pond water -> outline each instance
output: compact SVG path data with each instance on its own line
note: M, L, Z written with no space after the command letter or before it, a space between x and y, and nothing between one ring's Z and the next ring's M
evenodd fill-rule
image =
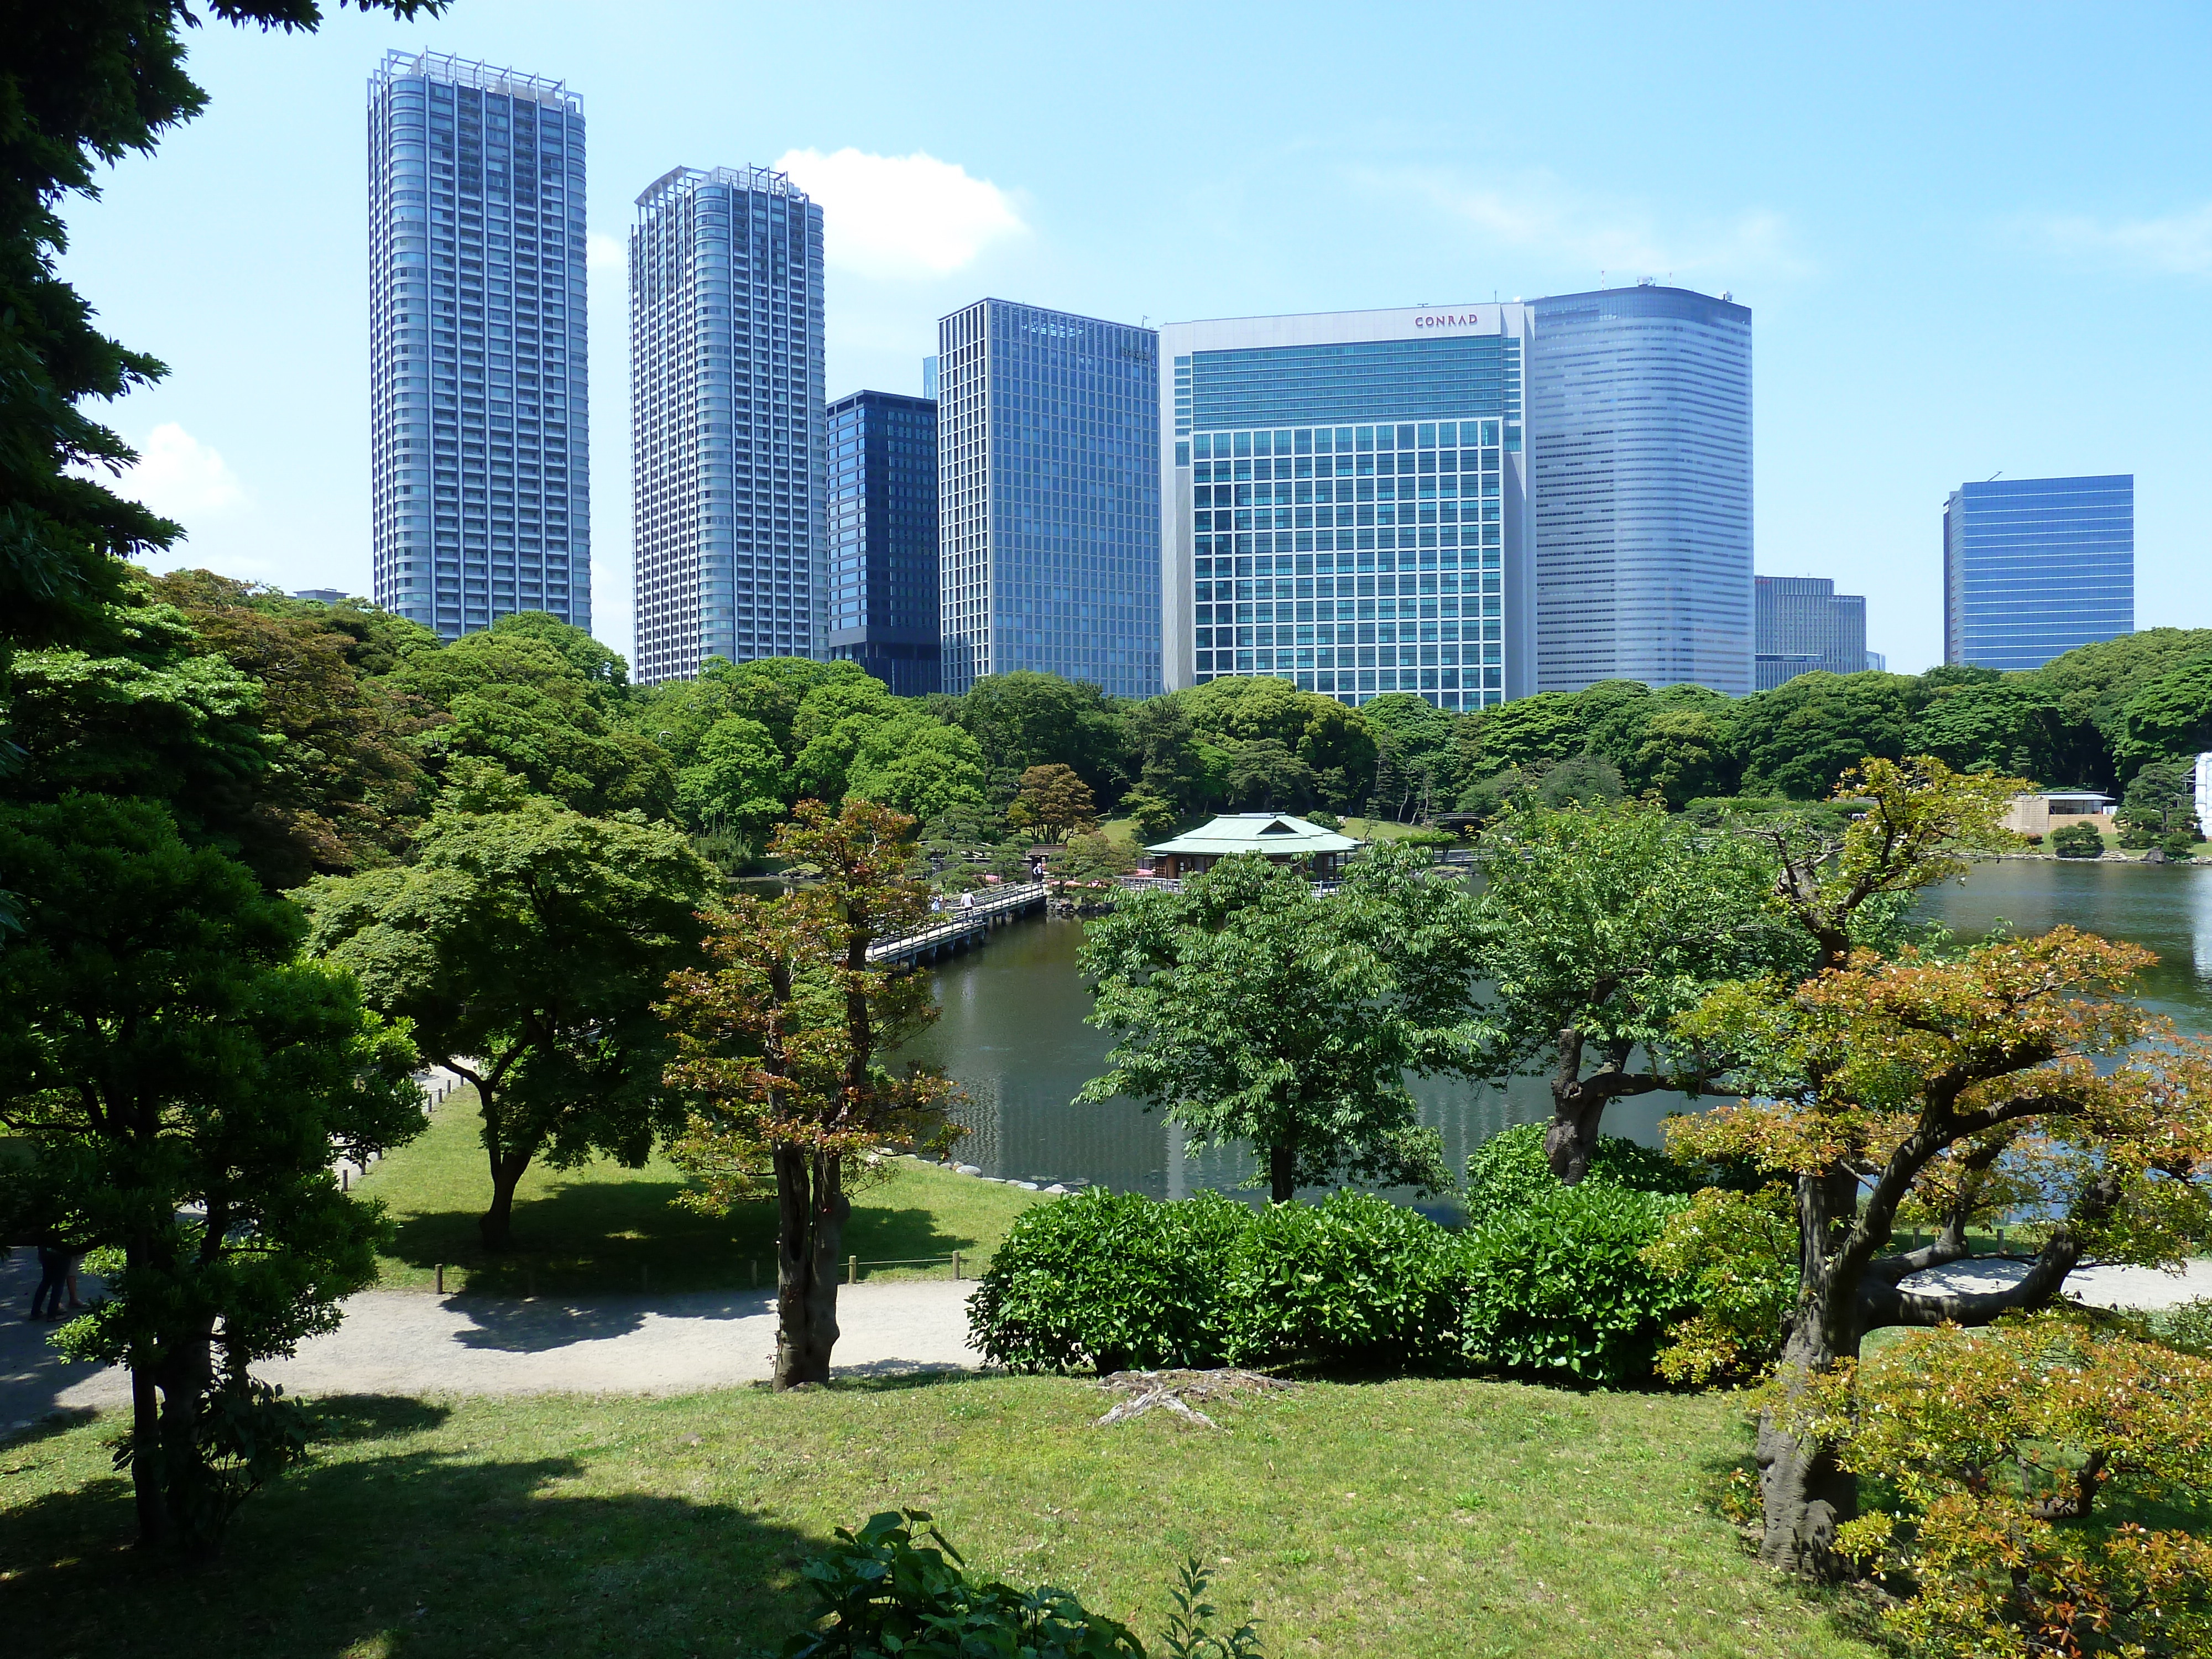
M1129 1100L1088 1108L1069 1103L1082 1084L1104 1069L1110 1038L1083 1024L1091 1001L1075 969L1081 922L1043 918L1015 923L991 935L988 944L934 970L943 1018L914 1052L947 1068L967 1097L957 1115L969 1129L956 1155L993 1176L1044 1182L1079 1179L1159 1197L1182 1196L1196 1188L1236 1189L1252 1171L1242 1149L1189 1152L1173 1127ZM2212 866L2154 867L2130 863L2009 859L1977 866L1965 881L1934 890L1922 907L1963 937L1978 937L2001 922L2030 933L2063 921L2148 946L2160 959L2144 981L2144 1000L2189 1031L2212 1031ZM1474 1146L1503 1127L1548 1116L1549 1092L1541 1079L1515 1077L1503 1088L1429 1079L1414 1086L1424 1121L1442 1131L1449 1166L1457 1171ZM1607 1129L1656 1145L1660 1117L1686 1103L1670 1093L1617 1104L1607 1115Z

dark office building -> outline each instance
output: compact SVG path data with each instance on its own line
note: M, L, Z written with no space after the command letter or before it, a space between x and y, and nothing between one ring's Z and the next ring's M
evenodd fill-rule
M930 399L864 390L830 404L827 410L829 514L829 656L856 662L899 696L920 696L941 690L939 584L937 404Z
M1821 672L1840 674L1862 672L1875 665L1866 646L1866 602L1863 596L1838 595L1830 579L1760 576L1755 577L1755 690L1770 690L1805 672Z

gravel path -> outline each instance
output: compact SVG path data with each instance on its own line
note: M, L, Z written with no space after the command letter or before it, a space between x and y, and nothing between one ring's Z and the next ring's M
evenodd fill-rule
M2066 1290L2074 1298L2094 1306L2152 1310L2168 1309L2197 1299L2212 1297L2212 1261L2200 1259L2188 1262L2181 1273L2171 1273L2144 1267L2119 1265L2080 1267L2068 1276ZM2000 1291L2019 1282L2029 1265L2024 1261L1999 1261L1957 1265L1915 1275L1905 1281L1905 1288L1971 1293Z
M669 1394L727 1388L770 1376L775 1328L772 1292L567 1299L444 1297L414 1291L368 1291L350 1299L340 1329L304 1343L295 1358L257 1368L257 1373L295 1394L489 1395L549 1392ZM965 1302L974 1285L941 1280L870 1283L840 1289L836 1375L870 1376L979 1367L982 1358L968 1346ZM0 1270L0 1429L59 1410L118 1408L128 1403L127 1379L121 1369L64 1364L44 1343L50 1328L22 1319L35 1275L26 1250Z

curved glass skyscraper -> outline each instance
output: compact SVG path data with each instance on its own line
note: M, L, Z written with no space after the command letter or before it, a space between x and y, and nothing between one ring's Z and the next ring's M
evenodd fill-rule
M1528 420L1534 538L1537 690L1575 690L1608 678L1630 678L1656 686L1691 681L1733 696L1748 694L1753 684L1752 350L1748 307L1673 287L1642 286L1534 300Z

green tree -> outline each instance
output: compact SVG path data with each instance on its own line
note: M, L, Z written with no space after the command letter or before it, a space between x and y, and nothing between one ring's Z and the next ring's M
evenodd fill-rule
M2151 762L2178 761L2212 747L2212 653L2179 664L2133 691L2122 705L2112 752L2117 775L2127 778Z
M23 908L24 930L0 955L0 1122L23 1153L0 1178L0 1224L113 1255L107 1296L60 1334L65 1352L130 1367L132 1425L120 1460L130 1467L141 1542L212 1549L235 1503L297 1454L302 1425L251 1379L248 1367L336 1325L342 1297L372 1283L384 1227L376 1208L343 1194L330 1167L339 1155L363 1161L420 1132L422 1097L409 1078L415 1054L403 1028L386 1029L364 1011L350 975L297 957L305 924L295 906L259 892L249 872L210 848L188 845L158 804L75 795L55 803L0 807L0 861Z
M1180 817L1173 802L1141 785L1125 794L1118 809L1121 814L1130 821L1140 846L1158 843L1173 836Z
M1021 670L982 678L958 701L954 720L978 743L994 802L1010 800L1023 773L1033 766L1059 764L1072 768L1097 794L1110 799L1126 783L1123 736L1115 710L1096 685L1066 680L1056 675Z
M1772 850L1747 837L1711 830L1640 803L1584 811L1510 811L1486 836L1486 887L1471 911L1481 976L1492 988L1480 1000L1487 1065L1496 1078L1512 1072L1548 1073L1553 1109L1544 1151L1553 1174L1571 1185L1587 1175L1607 1108L1616 1100L1682 1086L1683 1066L1670 1036L1672 1024L1717 984L1765 972L1802 969L1811 955L1805 941L1771 915L1769 902L1781 864Z
M732 713L716 720L696 745L695 762L678 773L677 802L688 826L697 831L728 826L748 838L760 838L786 809L781 793L787 773L784 759L765 726Z
M105 653L109 608L125 599L123 562L167 547L180 527L116 495L90 474L119 472L136 458L119 437L83 412L92 399L112 399L166 374L163 364L97 331L92 307L58 272L67 241L62 206L70 197L97 198L96 168L134 151L149 155L169 131L199 113L208 100L184 70L183 27L198 21L180 0L78 0L70 5L12 7L0 40L0 695L6 692L12 653L19 644ZM321 18L314 0L225 0L210 9L224 21L308 32ZM356 0L361 7L407 17L442 9L440 0Z
M1393 693L1370 700L1358 710L1376 739L1377 755L1372 816L1386 816L1401 823L1428 816L1439 799L1449 801L1455 795L1452 748L1455 719L1415 694Z
M1277 742L1314 775L1311 793L1340 811L1358 806L1371 794L1377 752L1375 738L1360 712L1330 697L1297 690L1290 681L1272 678L1227 677L1172 695L1183 708L1200 746L1222 751L1224 777L1246 744ZM1267 769L1284 781L1288 777L1271 763ZM1254 763L1246 763L1248 775L1255 772ZM1286 781L1278 781L1279 791L1290 788Z
M1329 1185L1346 1176L1437 1190L1449 1183L1437 1133L1419 1125L1406 1074L1468 1069L1473 1055L1458 1016L1472 969L1460 888L1425 880L1420 857L1379 851L1358 862L1334 896L1317 897L1304 872L1253 857L1228 858L1175 891L1133 895L1087 929L1079 959L1097 994L1090 1023L1116 1035L1108 1073L1086 1083L1077 1101L1092 1104L1125 1095L1162 1110L1200 1147L1243 1141L1255 1151L1273 1201L1288 1201L1299 1186Z
M836 1307L850 1185L885 1139L943 1146L952 1139L941 1110L951 1088L940 1074L916 1066L896 1075L879 1059L933 1022L939 1013L926 975L871 967L866 953L873 939L914 926L925 915L926 890L908 877L909 817L855 799L834 815L819 802L804 802L771 843L775 855L817 872L817 881L769 901L741 897L718 924L709 946L712 964L672 975L660 1011L678 1047L667 1079L689 1105L686 1126L672 1152L700 1183L695 1203L716 1212L773 1188L778 1207L778 1337L774 1382L779 1389L826 1382L838 1330Z
M2106 769L2101 742L2093 726L2067 720L2057 690L2039 673L1998 674L1985 671L1972 678L1923 679L1932 695L1916 721L1912 747L1941 758L1955 769L1993 769L2058 787L2101 775Z
M947 725L911 706L907 711L873 727L860 739L851 763L847 785L848 793L918 818L934 818L954 809L981 807L985 803L983 757L975 739L961 727Z
M1620 773L1609 761L1593 752L1571 757L1547 769L1534 786L1535 799L1543 805L1553 808L1601 806L1621 799L1625 790Z
M2079 821L2063 826L2050 835L2049 843L2055 855L2063 858L2100 858L2105 849L2103 838L2094 825Z
M1735 715L1727 700L1714 693L1689 696L1703 688L1674 687L1659 694L1649 715L1638 730L1633 744L1615 757L1627 788L1634 793L1656 793L1672 811L1681 811L1692 799L1733 793L1739 774L1733 757Z
M1843 773L1869 757L1899 760L1909 751L1914 729L1916 684L1907 677L1876 672L1841 675L1815 672L1797 676L1778 689L1756 693L1742 703L1735 725L1745 793L1778 793L1808 802L1827 795Z
M1091 790L1072 768L1060 764L1031 766L1022 774L1016 798L1006 812L1010 824L1039 832L1050 842L1062 842L1073 834L1095 830L1097 814Z
M2122 780L2110 758L2125 738L2124 705L2138 690L2190 661L2212 655L2212 630L2159 628L2141 630L2067 652L2035 672L2036 678L2056 690L2064 720L2092 727L2100 738L2105 769L2100 776L2067 776L2063 782L2112 789Z
M314 951L358 974L369 1004L391 1018L409 1019L424 1054L476 1085L492 1195L480 1227L488 1249L508 1248L515 1186L534 1159L570 1168L600 1152L633 1168L643 1164L657 1134L675 1129L681 1112L660 1078L671 1049L651 1005L670 975L698 961L702 927L696 915L717 886L712 872L675 827L624 817L590 818L541 799L491 815L441 811L422 834L412 865L317 882L306 894Z
M1459 775L1470 781L1510 769L1530 773L1585 751L1588 746L1588 726L1577 693L1545 692L1463 714L1454 736Z
M1168 804L1173 817L1193 815L1211 801L1208 774L1190 719L1176 696L1158 696L1129 705L1123 719L1127 768L1138 776L1139 787Z

